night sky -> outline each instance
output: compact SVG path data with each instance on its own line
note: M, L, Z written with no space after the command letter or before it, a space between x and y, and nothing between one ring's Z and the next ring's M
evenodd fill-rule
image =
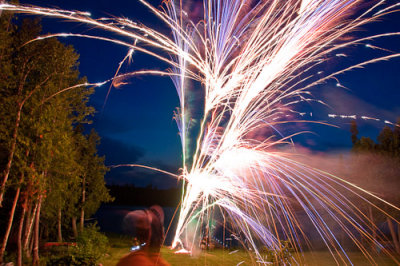
M90 103L98 110L92 125L102 138L100 153L106 156L106 164L138 163L161 168L168 171L177 172L181 162L180 143L178 132L172 113L178 105L178 97L171 81L168 77L143 76L128 80L129 84L117 89L113 88L103 108L109 85L98 88ZM348 89L337 87L333 80L314 88L312 92L316 98L323 100L330 106L326 107L316 103L299 106L299 111L308 112L304 119L315 121L325 121L340 128L311 124L292 125L296 131L313 131L294 138L296 143L316 151L335 152L348 150L351 146L349 127L350 120L328 118L329 113L352 115L364 115L395 122L400 115L400 58L386 62L377 63L338 76L340 83ZM169 33L168 29L138 1L114 0L22 0L20 4L30 4L46 7L57 7L70 10L90 11L92 18L116 16L122 16ZM74 38L62 38L61 41L73 45L80 55L80 71L82 76L86 76L90 82L99 82L111 78L128 51L126 48L100 41ZM176 181L164 175L135 168L123 168L113 169L106 177L108 183L120 184L129 183L139 186L151 185L164 188L176 185ZM321 67L320 71L328 72L371 58L390 54L389 52L367 48L364 44L341 51L349 57L340 57ZM355 38L379 33L400 31L400 12L386 16L380 21L364 27L359 31L351 34ZM77 24L56 19L42 18L44 33L55 33L66 32L95 34L96 30ZM165 70L168 66L148 56L135 52L132 63L123 67L121 73L141 69L154 69ZM380 130L385 124L380 122L356 120L359 125L360 135L369 136L375 139ZM400 53L400 37L391 37L367 43ZM160 0L148 1L155 6L160 5Z

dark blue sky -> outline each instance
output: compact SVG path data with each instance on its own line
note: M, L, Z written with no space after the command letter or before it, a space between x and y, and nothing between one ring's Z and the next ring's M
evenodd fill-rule
M172 118L173 112L178 105L177 94L169 78L165 77L145 76L128 80L129 84L117 89L112 90L104 108L103 106L108 86L98 88L90 103L99 111L95 117L94 127L102 138L101 153L105 155L107 164L138 163L159 167L165 170L175 171L179 168L181 160L180 145L177 127ZM337 88L336 82L332 81L314 88L313 92L316 98L322 98L331 108L324 107L316 103L298 107L303 111L312 112L313 116L304 116L305 119L313 121L325 121L341 127L337 128L311 124L291 125L290 131L312 130L315 134L305 134L295 139L301 144L315 150L333 151L348 149L351 145L348 120L327 118L329 113L366 115L394 122L400 115L400 62L398 58L387 62L378 63L338 76L340 83L349 89ZM122 16L168 32L168 28L137 1L115 0L22 0L20 4L32 4L45 7L57 7L71 10L90 11L93 18L115 16ZM84 39L68 38L59 40L74 45L80 56L80 72L91 82L97 82L109 79L115 72L119 63L127 53L127 49L110 43ZM132 183L143 186L150 184L160 187L166 187L176 184L174 180L159 174L132 168L119 168L111 171L107 176L108 183ZM320 70L330 72L369 58L388 55L385 51L373 50L362 45L342 51L349 57L334 60ZM353 38L378 33L400 31L400 13L387 15L382 21L363 27L361 31L352 33ZM85 33L96 32L82 25L53 19L43 18L44 32L58 33L63 32ZM169 67L150 57L135 52L132 65L123 68L122 72L138 69L164 69ZM368 122L358 121L360 128L360 135L366 135L375 138L384 124L380 122ZM400 53L400 37L392 37L368 43ZM155 7L160 4L161 0L149 0Z

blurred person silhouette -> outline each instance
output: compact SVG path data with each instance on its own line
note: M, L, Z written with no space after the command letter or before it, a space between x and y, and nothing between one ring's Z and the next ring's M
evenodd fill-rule
M138 265L143 266L152 266L156 265L161 266L171 265L161 257L160 251L164 238L164 230L163 226L164 220L164 214L162 208L159 206L153 206L146 210L138 210L130 212L126 215L123 221L123 228L126 233L133 237L134 243L130 253L121 258L117 265L118 266Z

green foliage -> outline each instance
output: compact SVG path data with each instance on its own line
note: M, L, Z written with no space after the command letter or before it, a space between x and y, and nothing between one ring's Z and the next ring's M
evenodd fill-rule
M351 122L350 130L351 134L351 139L354 146L355 142L356 144L358 139L357 136L359 132L358 131L357 125L355 120L354 120L352 121Z
M386 125L378 135L376 144L370 137L362 137L354 143L352 150L354 153L350 162L350 181L356 184L360 184L362 188L375 193L385 200L396 206L399 206L400 200L398 189L400 182L400 119L397 124L392 128ZM383 223L392 223L388 216L399 220L399 212L395 209L379 200L370 198L368 204L358 204L357 207L367 214L369 219L378 226ZM391 231L391 238L395 247L400 235L395 231ZM370 229L373 236L380 237L381 231L374 229Z
M17 223L22 209L33 209L39 198L43 198L40 221L40 226L42 241L62 240L56 234L62 229L65 238L71 239L72 227L70 223L65 223L79 216L81 208L85 210L83 219L95 213L101 203L112 200L105 185L104 178L107 169L104 165L104 158L97 156L97 149L100 139L94 131L87 135L81 127L89 122L95 110L87 104L94 88L85 88L86 79L81 77L78 70L79 56L72 46L64 45L55 38L33 41L41 32L40 20L19 20L6 12L0 16L0 107L0 166L2 179L6 175L4 208L0 208L0 218L7 217L7 219L0 219L0 227L4 229L8 219L12 193L18 187L22 188L12 229L18 229ZM94 233L87 238L96 238ZM90 234L85 230L81 234ZM86 192L83 200L82 191ZM8 171L6 165L11 165ZM10 233L16 236L16 231Z
M95 225L90 225L84 229L79 236L77 240L76 246L62 246L56 247L51 250L51 255L48 259L48 265L97 265L99 260L105 255L108 250L109 243L107 238L104 234L100 233L98 227Z
M374 151L376 147L376 145L373 140L369 137L361 137L361 138L357 144L357 150L360 151Z
M103 234L99 232L99 228L94 224L86 227L80 234L77 241L77 245L74 250L75 256L80 258L88 263L95 263L104 256L108 249L108 241L107 237Z
M381 131L377 137L377 141L376 143L369 137L362 137L358 140L358 131L356 122L352 120L351 128L350 126L351 137L353 145L352 150L357 153L361 152L374 153L394 158L400 158L400 118L398 122L393 129L386 125Z
M104 176L108 170L104 165L104 157L99 157L97 154L97 147L100 141L100 138L96 132L92 130L89 135L84 138L82 144L81 142L82 147L80 161L85 170L85 188L87 195L85 202L82 204L85 210L85 214L89 217L95 213L100 206L101 202L108 202L114 200L109 194L108 190L105 185Z

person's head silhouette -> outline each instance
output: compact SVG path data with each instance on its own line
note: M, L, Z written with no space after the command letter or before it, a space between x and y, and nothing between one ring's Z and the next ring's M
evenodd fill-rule
M138 246L134 246L132 250L141 249L145 249L151 252L159 252L161 246L163 242L164 236L164 230L163 226L164 218L164 214L162 208L156 205L144 210L138 210L130 212L126 215L123 221L123 228L126 233L138 240Z
M164 238L164 230L163 226L164 220L164 212L160 206L153 206L148 209L132 211L126 215L123 221L123 228L126 233L135 238L137 243L131 248L131 252L122 258L117 265L120 266L134 265L149 266L158 265L163 266L170 265L164 259L160 257L160 251Z

